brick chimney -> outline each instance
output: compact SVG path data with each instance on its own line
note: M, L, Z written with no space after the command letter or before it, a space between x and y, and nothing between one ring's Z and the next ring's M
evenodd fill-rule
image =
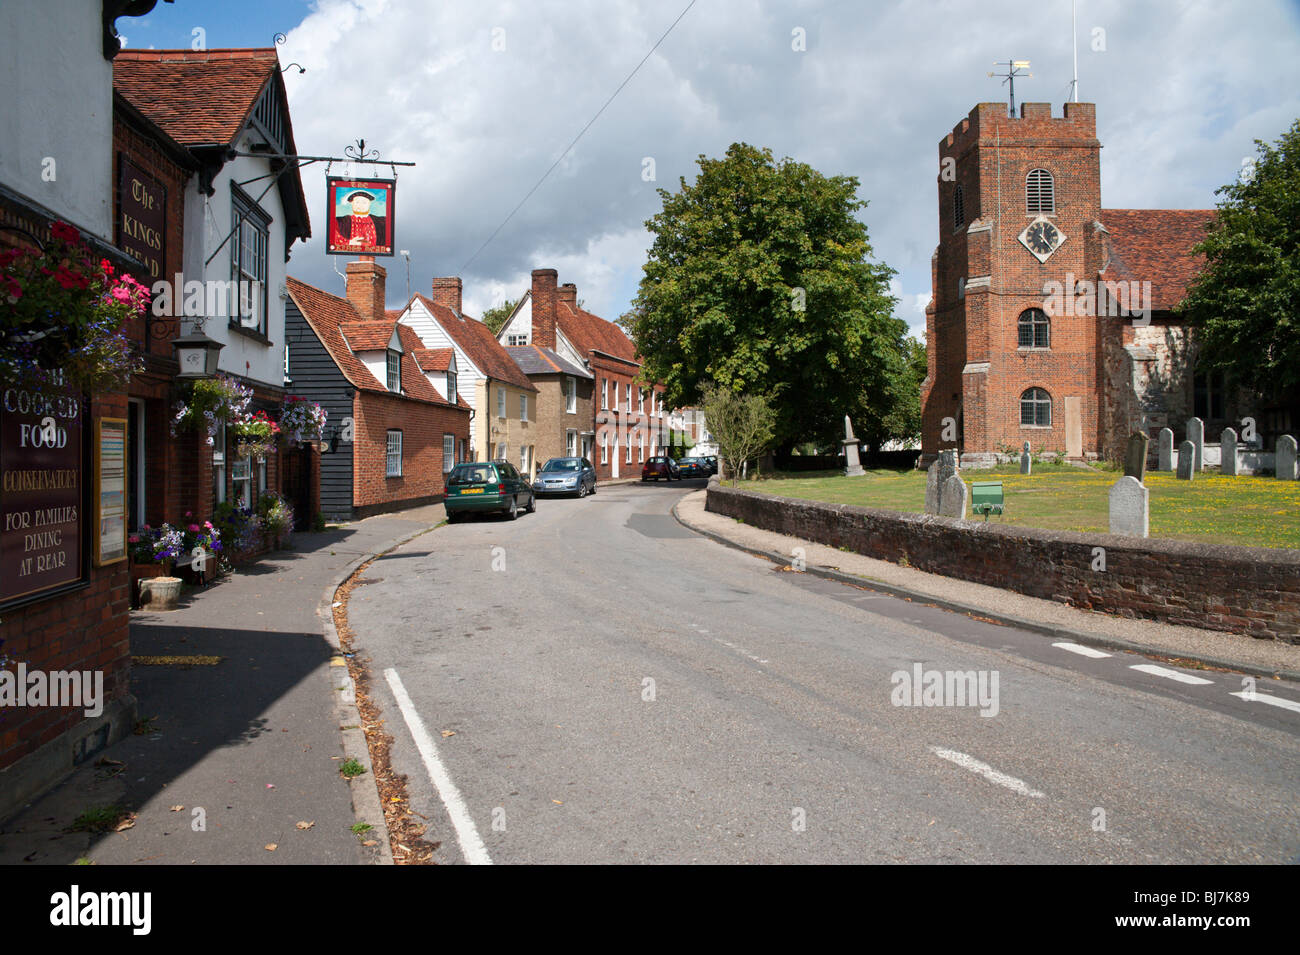
M531 344L552 349L557 348L556 321L557 273L555 269L534 269L532 273L531 303L532 315L532 333Z
M575 283L565 283L559 287L557 294L558 301L566 303L575 310L577 309L577 291Z
M462 295L462 280L458 277L435 277L432 282L432 301L437 304L451 309L457 317L461 317Z
M346 298L355 307L362 321L381 321L385 319L385 294L386 270L371 259L346 263Z

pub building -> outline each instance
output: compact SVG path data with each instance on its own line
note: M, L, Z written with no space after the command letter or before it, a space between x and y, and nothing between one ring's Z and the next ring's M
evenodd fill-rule
M127 394L115 393L38 395L19 386L0 387L0 821L11 815L100 750L130 733L137 716L129 684L129 579L125 506ZM56 230L76 229L94 257L144 280L141 264L115 247L112 62L120 47L115 24L126 8L136 17L150 12L153 2L65 4L65 16L49 17L35 0L18 0L0 5L0 88L27 93L7 96L0 122L0 251L47 248ZM88 675L103 688L97 700L72 700L68 680L56 694L49 678L55 675ZM0 308L16 307L12 287L7 287ZM7 357L18 356L13 337L2 338Z

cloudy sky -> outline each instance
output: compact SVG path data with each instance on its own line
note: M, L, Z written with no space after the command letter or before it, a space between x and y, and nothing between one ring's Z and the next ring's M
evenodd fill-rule
M897 313L920 335L930 291L929 259L937 241L937 142L980 101L1006 100L1006 88L987 76L997 59L1029 58L1034 76L1016 82L1017 101L1050 102L1059 116L1072 75L1070 0L806 0L696 0L624 88L508 223L506 218L685 9L691 0L526 0L229 0L219 3L179 0L121 25L131 47L188 48L200 27L208 47L268 46L277 31L288 35L280 59L307 67L285 73L298 151L335 156L360 137L387 157L419 164L398 172L398 246L411 252L412 289L427 290L433 275L461 275L470 314L525 290L531 268L554 267L594 312L615 320L634 297L649 239L643 223L660 208L656 188L678 189L679 178L694 179L698 155L718 156L735 140L768 147L824 172L857 176L875 256L896 270ZM1300 0L1078 0L1079 99L1097 103L1104 207L1198 208L1214 206L1214 189L1235 176L1257 139L1276 140L1300 114ZM339 294L341 258L324 256L324 169L319 165L303 170L315 235L292 252L291 274ZM390 307L405 297L405 263L388 259Z

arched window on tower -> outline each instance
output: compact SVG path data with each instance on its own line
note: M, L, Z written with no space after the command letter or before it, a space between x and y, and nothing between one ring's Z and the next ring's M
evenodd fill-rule
M1050 348L1050 319L1043 310L1036 308L1030 308L1020 314L1018 322L1018 346L1024 348Z
M963 187L958 182L955 186L953 204L954 228L959 229L964 225L965 221L964 196Z
M1025 390L1020 397L1021 421L1021 426L1051 426L1051 396L1043 389L1034 387Z
M1051 215L1055 214L1054 193L1054 180L1052 175L1048 170L1039 168L1031 171L1028 175L1026 181L1026 210L1028 214L1044 214Z

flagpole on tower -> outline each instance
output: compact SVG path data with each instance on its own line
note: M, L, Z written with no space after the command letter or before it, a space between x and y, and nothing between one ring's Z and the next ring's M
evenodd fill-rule
M1073 102L1078 102L1078 66L1077 43L1077 27L1076 0L1072 0L1072 38L1073 60L1073 76L1071 85Z

